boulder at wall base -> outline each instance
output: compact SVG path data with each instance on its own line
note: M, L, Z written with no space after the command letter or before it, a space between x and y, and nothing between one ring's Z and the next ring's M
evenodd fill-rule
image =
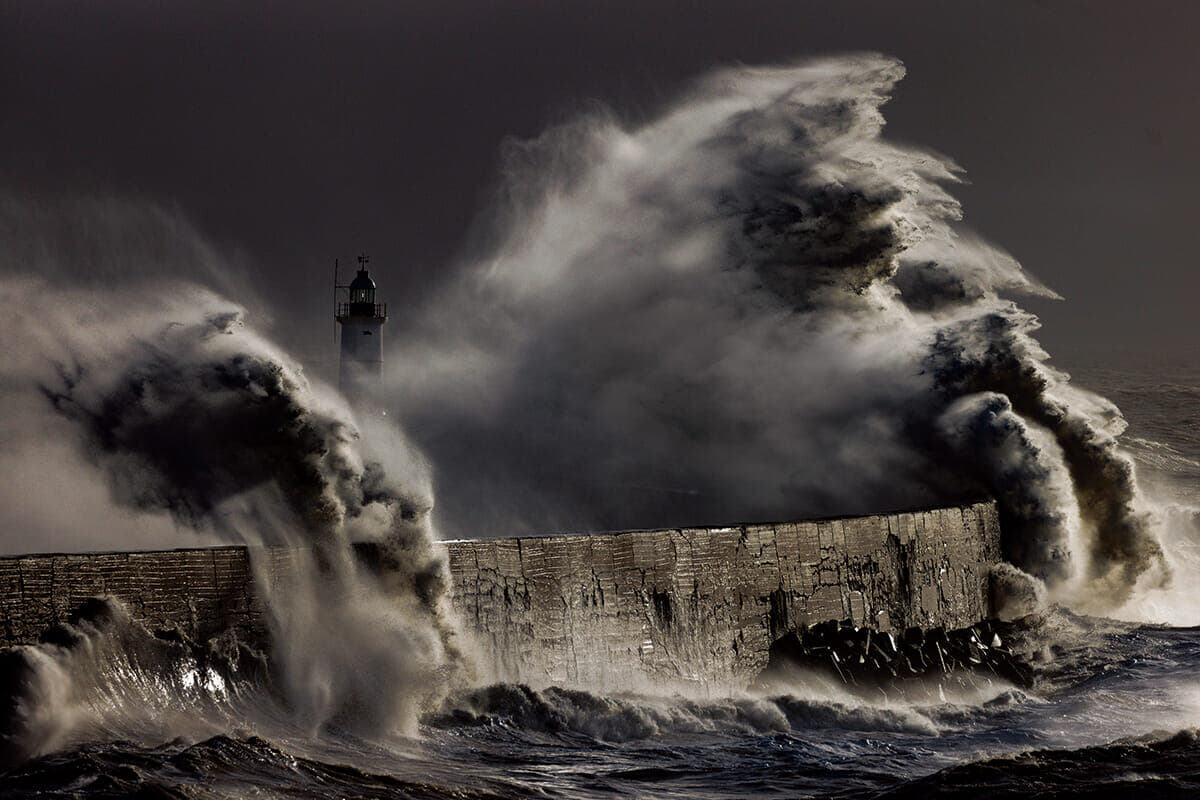
M898 635L855 626L849 620L824 622L789 632L773 642L769 651L768 664L755 683L765 685L798 669L826 674L853 688L876 689L910 680L920 680L956 675L973 682L974 678L995 678L1026 689L1033 684L1033 671L1024 658L1007 644L1018 634L1021 623L989 620L957 630L910 628Z

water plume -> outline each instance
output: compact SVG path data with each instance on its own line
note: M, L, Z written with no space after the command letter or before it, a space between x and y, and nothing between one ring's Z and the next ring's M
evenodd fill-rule
M945 158L882 139L882 106L905 71L893 58L860 54L782 67L726 69L707 77L650 123L631 129L602 111L506 149L503 183L478 244L436 301L413 321L391 356L394 400L411 433L439 466L442 522L459 536L569 528L613 528L727 523L885 511L997 496L1004 516L1007 555L1017 566L1056 587L1060 597L1080 590L1105 607L1120 604L1141 575L1165 576L1161 552L1129 461L1116 447L1121 418L1113 405L1072 387L1032 338L1038 321L1010 299L1021 294L1054 296L1007 255L962 228L960 204L946 191L961 170Z
M276 685L293 721L313 732L332 726L373 733L415 733L419 713L440 697L458 661L454 624L445 597L447 581L443 554L434 549L429 513L433 503L428 466L399 432L379 419L357 416L336 393L309 382L296 363L243 323L243 309L207 290L180 282L80 291L52 287L40 279L12 278L3 282L3 293L18 311L19 357L4 364L4 391L22 401L23 422L53 430L75 444L94 480L106 483L110 506L170 518L177 529L174 545L193 544L179 533L198 530L217 540L251 545L252 560L270 548L285 548L288 568L283 580L264 581ZM370 541L383 569L375 571L355 557L351 541Z

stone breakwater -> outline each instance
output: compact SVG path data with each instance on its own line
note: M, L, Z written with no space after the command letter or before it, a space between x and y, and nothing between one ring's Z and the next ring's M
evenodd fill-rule
M455 604L483 668L497 678L540 684L556 683L610 689L646 682L749 682L766 666L771 644L791 630L828 620L844 620L884 632L917 627L962 628L990 617L989 571L1000 559L1000 527L994 503L868 517L774 524L446 542ZM248 551L239 547L144 552L35 555L0 558L0 646L33 642L93 596L116 597L150 630L177 634L199 643L230 631L243 643L265 648L268 615L260 585L286 580L293 561L287 550Z
M994 502L959 507L865 517L776 524L447 542L455 605L476 642L480 658L496 678L538 685L556 683L607 689L628 688L638 682L747 684L766 667L771 644L790 630L828 620L843 620L885 632L912 628L963 628L991 616L989 571L1000 559L1000 523Z
M230 631L241 641L262 647L267 637L266 610L255 579L273 581L286 572L292 560L286 550L261 550L253 566L247 548L235 546L158 551L58 554L0 557L0 645L35 643L46 630L64 623L90 598L99 596L117 598L128 608L130 615L152 631L172 631L199 643Z

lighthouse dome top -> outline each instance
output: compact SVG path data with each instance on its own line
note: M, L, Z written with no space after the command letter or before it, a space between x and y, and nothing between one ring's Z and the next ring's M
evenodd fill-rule
M357 275L348 287L352 290L376 290L376 285L369 275L367 269L363 268L358 270Z
M375 312L374 306L376 295L376 285L368 274L367 269L364 267L359 270L357 275L349 286L350 314L373 316Z

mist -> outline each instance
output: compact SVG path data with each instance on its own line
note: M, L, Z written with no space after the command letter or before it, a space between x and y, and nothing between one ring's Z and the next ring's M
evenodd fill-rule
M961 227L962 209L948 191L962 171L945 157L886 141L881 110L905 68L887 56L857 55L781 67L725 69L707 76L653 122L631 129L603 111L579 117L530 141L507 143L501 184L476 246L449 287L401 334L390 358L393 405L435 466L439 522L450 535L487 537L538 531L722 524L870 513L997 497L1004 520L1006 554L1016 565L1068 593L1086 584L1102 603L1119 604L1148 571L1166 579L1160 550L1129 459L1116 446L1123 422L1115 405L1070 385L1033 338L1040 323L1013 298L1055 296L1003 252Z
M6 226L5 252L22 255L21 270L0 277L0 294L13 314L3 333L6 357L0 368L0 392L5 403L3 469L19 479L3 490L16 513L3 533L6 548L26 550L176 547L220 543L249 545L252 565L272 546L290 552L285 580L260 579L259 593L265 598L274 681L291 723L313 734L331 725L374 734L415 733L418 715L441 697L462 661L456 642L457 624L448 606L445 555L434 547L430 467L399 430L382 418L354 411L336 391L306 377L300 365L250 325L246 308L193 281L215 284L236 271L177 217L152 206L101 200L52 216L76 237L59 237L52 225L49 241L70 240L71 247L38 246L46 226ZM74 721L98 715L119 730L120 714L147 704L145 697L125 696L110 714L102 686L71 665L88 661L70 649L41 645L23 652L35 676L49 670L63 677L22 683L31 694L12 702L37 711L39 735L23 731L10 738L32 751L69 739ZM351 543L373 541L388 570L378 575L355 557ZM101 263L129 264L101 278L71 278L89 270L91 252L104 253ZM37 694L53 683L53 699ZM39 216L20 204L26 220Z

